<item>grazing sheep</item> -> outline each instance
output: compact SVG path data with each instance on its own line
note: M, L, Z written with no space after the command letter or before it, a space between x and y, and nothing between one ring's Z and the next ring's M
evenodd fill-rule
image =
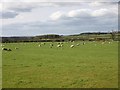
M81 45L79 44L78 42L77 46Z
M2 45L2 44L0 45L4 47L6 45Z
M63 47L63 44L59 44L59 45L56 46L58 47Z
M50 44L50 48L54 47L53 46L53 44Z
M13 51L10 49L8 49L8 51Z
M18 49L16 46L15 49Z
M40 43L43 45L45 45L45 43Z
M7 48L2 48L2 50L9 51L13 51L11 49Z
M38 46L39 47L41 47L40 43Z
M57 47L61 47L61 45L57 45Z
M61 47L63 47L63 44L61 44Z
M2 50L7 50L7 48L2 48Z
M83 42L83 45L85 45L85 42Z
M53 46L53 44L50 44L50 46Z
M75 45L71 45L70 48L73 48L74 46Z
M110 44L111 44L111 42L107 42Z

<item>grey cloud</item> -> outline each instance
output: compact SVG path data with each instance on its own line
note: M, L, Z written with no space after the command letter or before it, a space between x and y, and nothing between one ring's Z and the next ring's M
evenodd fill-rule
M31 8L11 8L11 10L18 12L29 12L33 9Z
M17 16L19 14L16 12L12 12L8 11L6 12L2 11L4 12L0 12L0 18L6 19L11 18L13 18Z
M118 25L117 22L117 18L110 18L112 19L108 18L91 18L83 19L85 18L80 19L82 18L78 18L76 19L72 18L68 20L53 21L41 22L24 23L20 24L12 24L7 26L3 26L3 35L8 35L8 36L12 35L25 36L37 35L44 34L48 34L52 33L57 34L63 34L65 35L70 34L74 34L83 32L98 31L111 31L113 29L117 29Z
M35 8L46 7L51 7L52 6L53 7L58 6L63 7L68 6L72 7L70 6L83 6L81 5L85 6L82 4L90 4L90 2L41 2L37 3L33 2L27 3L25 2L19 3L15 2L17 3L8 3L3 5L5 6L6 5L7 6L8 4L7 11L5 9L3 13L3 18L7 18L5 19L9 18L13 18L19 14L19 13L24 12L29 12L33 9ZM101 2L102 4L102 6L107 6L108 8L108 5L113 5L117 3L115 2ZM12 11L14 12L11 12Z

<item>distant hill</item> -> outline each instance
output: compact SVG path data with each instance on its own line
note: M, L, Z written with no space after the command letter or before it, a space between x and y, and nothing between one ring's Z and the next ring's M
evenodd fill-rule
M112 32L89 32L72 35L63 36L65 35L48 34L46 35L32 36L28 36L24 37L26 36L22 37L1 37L2 39L3 44L5 42L45 42L58 41L56 42L64 41L83 40L83 41L86 40L92 41L97 40L120 40L119 38L120 36L120 31L116 31Z

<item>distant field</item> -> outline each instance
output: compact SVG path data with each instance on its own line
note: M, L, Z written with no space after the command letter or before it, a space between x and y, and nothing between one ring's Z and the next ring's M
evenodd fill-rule
M65 42L61 48L57 48L57 43L54 43L54 44L53 48L50 48L50 43L46 43L46 44L39 47L37 46L41 43L3 43L4 47L10 48L13 50L11 51L2 51L3 81L3 88L117 88L118 86L118 43L116 42L105 42L103 45L102 42L88 42L87 41L85 45L82 45L82 42L69 42L70 43ZM70 44L71 45L74 44L75 46L74 48L70 48ZM81 44L78 46L75 45L79 43ZM19 47L16 50L15 47Z

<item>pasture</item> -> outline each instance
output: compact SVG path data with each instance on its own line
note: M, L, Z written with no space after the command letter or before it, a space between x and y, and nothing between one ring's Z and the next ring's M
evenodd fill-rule
M80 41L78 42L63 42L63 47L57 47L58 42L54 42L52 48L50 48L50 42L46 42L45 45L41 45L39 48L39 43L33 43L3 43L4 47L10 48L13 51L2 51L2 72L3 76L2 81L2 87L5 88L117 88L118 86L118 42L112 41L111 43L107 42L106 42L102 44L102 42L85 42L85 46ZM76 46L72 48L70 48L70 47L72 44ZM75 45L79 43L80 45L78 46ZM16 46L19 49L15 49Z

